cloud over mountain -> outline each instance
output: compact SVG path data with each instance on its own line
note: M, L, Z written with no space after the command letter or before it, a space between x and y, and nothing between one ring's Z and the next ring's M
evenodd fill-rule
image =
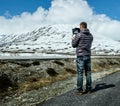
M17 16L14 16L10 19L5 18L4 16L0 16L0 34L4 34L19 33L29 32L30 31L40 27L43 25L54 24L71 24L80 25L78 24L82 21L84 21L88 22L88 25L94 36L98 36L97 35L109 37L115 39L120 39L120 23L119 21L110 19L109 17L104 14L95 14L93 11L92 7L89 6L86 0L53 0L51 4L51 7L47 10L41 7L38 7L38 8L34 13L24 12Z

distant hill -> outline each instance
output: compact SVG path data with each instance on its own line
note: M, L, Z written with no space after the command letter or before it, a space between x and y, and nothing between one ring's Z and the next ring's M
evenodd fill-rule
M71 43L72 31L70 30L74 27L71 25L47 25L49 26L40 27L40 28L30 32L22 34L16 35L18 34L4 35L0 35L0 51L5 53L6 52L14 52L18 53L20 52L37 53L43 53L64 54L75 54L75 50L76 49L72 48ZM120 42L112 40L112 39L98 35L94 35L94 41L92 47L92 54L95 55L120 55Z

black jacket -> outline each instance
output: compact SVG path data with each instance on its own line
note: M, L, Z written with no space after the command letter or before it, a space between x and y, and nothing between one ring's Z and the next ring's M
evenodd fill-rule
M81 30L80 33L77 34L74 38L73 40L72 38L72 45L75 49L76 47L76 52L77 56L90 55L91 55L91 47L93 39L93 37L91 33L90 33L88 29L83 29L85 30Z

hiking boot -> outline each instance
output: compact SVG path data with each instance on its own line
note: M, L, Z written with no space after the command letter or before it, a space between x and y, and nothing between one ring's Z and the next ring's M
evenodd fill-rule
M91 90L87 92L87 94L91 94L93 92Z
M82 90L80 91L75 92L76 95L82 95L84 92Z
M85 93L90 94L92 93L92 90L85 90Z

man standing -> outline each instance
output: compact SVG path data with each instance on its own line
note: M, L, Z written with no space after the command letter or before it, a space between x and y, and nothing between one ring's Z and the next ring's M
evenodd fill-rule
M77 60L76 58L77 70L77 89L79 94L82 95L83 93L83 72L85 69L86 83L86 88L85 92L90 93L91 93L92 88L91 83L92 83L91 74L91 56L90 58L91 54L91 47L93 39L93 37L91 33L90 33L88 28L87 30L87 23L85 22L81 22L80 25L80 33L77 33L79 34L73 36L72 40L72 44L73 48L76 48Z

